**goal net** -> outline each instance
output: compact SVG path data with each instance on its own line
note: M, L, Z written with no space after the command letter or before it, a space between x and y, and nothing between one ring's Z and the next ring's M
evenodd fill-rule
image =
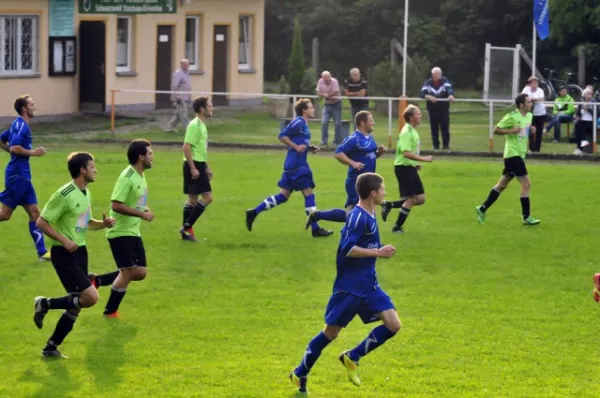
M486 42L485 59L484 90L484 100L511 100L515 98L520 91L519 87L520 67L520 45L513 47L495 47Z

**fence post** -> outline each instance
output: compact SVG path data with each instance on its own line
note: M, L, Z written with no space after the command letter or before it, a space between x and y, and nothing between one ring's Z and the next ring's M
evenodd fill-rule
M115 111L116 113L115 106L115 94L117 90L113 89L111 89L111 127L111 131L113 138L116 138L115 133Z
M312 66L317 74L318 76L319 64L319 40L316 36L312 40Z
M593 106L593 153L596 153L597 147L596 148L597 132L598 125L597 122L598 114L597 110L597 106Z
M586 66L585 51L585 46L581 45L578 48L578 84L582 87L584 87L586 82L585 75Z
M489 103L489 143L490 153L493 153L494 139L493 134L494 126L493 122L494 108L494 104L491 100Z
M392 122L393 118L392 109L392 100L390 97L388 100L388 148L392 148Z
M408 105L408 100L404 97L400 97L399 100L399 104L398 108L399 112L398 117L399 115L398 128L399 133L405 125L405 121L403 117L403 114Z

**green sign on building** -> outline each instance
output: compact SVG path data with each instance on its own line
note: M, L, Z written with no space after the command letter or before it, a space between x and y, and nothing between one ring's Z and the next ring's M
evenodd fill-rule
M177 0L79 0L79 13L82 14L171 14L177 12Z

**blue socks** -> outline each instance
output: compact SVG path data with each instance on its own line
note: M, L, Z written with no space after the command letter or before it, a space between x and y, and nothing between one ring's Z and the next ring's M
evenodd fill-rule
M331 342L325 335L322 331L312 339L309 343L301 363L294 371L295 375L299 377L306 377L317 360L320 356L323 349Z
M372 330L368 337L352 350L348 352L348 355L353 362L358 362L361 358L385 343L388 339L392 338L395 334L390 331L385 325L380 325Z
M323 211L318 211L316 217L317 220L322 220L329 221L338 222L342 223L346 221L346 211L343 209L331 209L333 210Z
M264 211L266 211L274 207L284 203L287 201L287 197L280 193L279 194L272 196L268 197L262 202L254 209L255 214L258 214Z
M29 221L29 231L35 245L38 256L44 255L47 251L45 245L43 234L40 229L36 225L36 221Z
M316 195L312 194L310 195L305 197L305 208L307 216L312 211L316 211L316 205L315 196ZM313 231L314 231L319 229L319 225L316 221L310 224Z

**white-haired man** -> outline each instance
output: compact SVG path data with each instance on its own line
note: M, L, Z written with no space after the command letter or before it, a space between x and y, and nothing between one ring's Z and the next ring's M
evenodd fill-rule
M369 111L369 103L368 99L361 99L367 96L367 82L361 78L361 74L359 68L352 68L350 71L350 79L346 79L344 83L345 87L345 96L350 97L351 110L352 120L354 120L358 112L363 111Z
M328 128L329 120L333 117L335 129L335 137L333 141L334 146L340 145L344 138L342 135L342 104L340 96L340 87L337 79L333 78L329 71L323 71L316 88L317 94L325 100L325 105L322 118L321 131L322 135L321 140L321 145L326 146L328 142Z
M442 76L442 70L438 67L434 67L431 71L432 77L424 82L421 91L421 97L427 99L427 108L429 115L432 140L434 150L438 150L440 145L439 138L439 132L441 128L443 149L449 151L450 133L449 129L450 121L449 113L450 105L448 101L438 101L438 99L446 99L450 101L454 100L454 92L452 84L447 78Z
M191 100L191 96L190 92L192 89L191 84L191 80L189 72L189 60L183 58L180 62L180 69L174 72L172 79L172 84L171 91L176 92L171 94L171 99L174 104L174 114L168 124L166 131L171 132L175 131L176 127L180 121L184 129L186 128L189 122L188 113L188 104Z

